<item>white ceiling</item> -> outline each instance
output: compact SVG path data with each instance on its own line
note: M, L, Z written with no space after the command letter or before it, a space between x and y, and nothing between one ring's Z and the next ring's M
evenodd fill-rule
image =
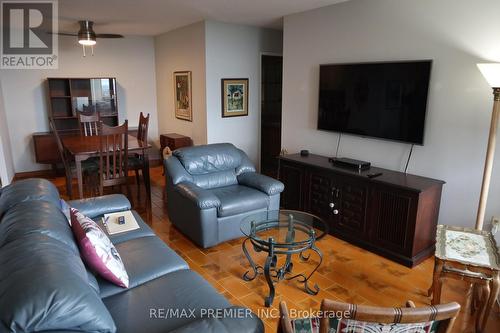
M83 0L59 0L59 31L73 32L78 30L77 20L89 19L95 22L94 30L98 33L118 33L126 35L157 35L204 19L279 29L281 29L283 16L345 1L347 0Z

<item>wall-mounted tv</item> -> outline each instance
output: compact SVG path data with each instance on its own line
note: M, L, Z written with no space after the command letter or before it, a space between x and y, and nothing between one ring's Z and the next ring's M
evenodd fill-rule
M320 65L318 124L318 129L405 142L414 144L423 145L428 92L432 60L424 60L420 61L388 62Z

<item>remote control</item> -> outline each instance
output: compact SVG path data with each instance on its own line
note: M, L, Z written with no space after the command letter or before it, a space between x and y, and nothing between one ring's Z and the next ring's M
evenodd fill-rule
M367 174L367 177L370 178L374 178L379 176L383 174L384 173L378 172L380 173L371 173Z
M118 224L123 225L121 224L125 224L125 220L124 216L119 216L118 219Z

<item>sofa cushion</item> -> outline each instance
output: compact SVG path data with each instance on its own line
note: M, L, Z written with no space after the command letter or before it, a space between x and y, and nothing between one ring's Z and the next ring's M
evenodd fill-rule
M80 213L77 209L71 208L71 226L79 245L81 255L87 265L102 277L124 288L128 287L129 283L129 278L126 271L120 256L116 249L107 236L94 221Z
M136 211L132 211L133 216L135 217L136 221L139 226L139 229L129 231L110 235L105 227L103 223L102 216L93 219L101 228L104 231L114 245L133 239L149 236L156 236L155 232L147 225Z
M96 291L89 285L89 276L80 256L63 243L43 232L33 232L16 240L12 239L0 248L0 332L28 332L52 330L99 332L115 332L116 328L110 315Z
M145 326L148 333L164 333L185 325L201 316L202 309L222 309L230 306L227 300L216 291L210 284L194 271L188 270L178 270L119 294L102 299L117 324L117 328L120 333L135 332L145 332ZM176 316L168 311L183 311L190 315L190 310L194 311L194 316Z
M0 220L7 210L8 210L17 204L21 202L37 200L42 200L51 202L56 205L60 205L60 200L58 191L54 184L52 184L49 180L34 178L17 181L7 186L2 189L2 194L0 198Z
M31 235L42 234L53 239L55 241L63 244L74 253L79 255L78 245L75 242L73 234L66 218L58 206L48 201L31 201L27 202L21 202L9 210L2 219L0 225L0 248L6 244L13 241L27 241Z
M68 205L76 209L86 216L93 219L97 217L107 213L128 210L130 210L131 206L129 201L125 195L119 194L109 194L111 195L106 195L84 199L74 200L68 202Z
M141 237L117 244L116 247L123 261L129 277L129 289L135 287L166 274L178 270L185 269L189 269L188 264L158 237ZM98 277L99 286L102 299L127 290L119 287L105 280Z
M233 215L258 209L267 208L269 204L269 197L263 192L244 186L236 185L213 189L211 190L220 200L221 204L218 208L217 213L218 217L224 217Z
M238 149L233 145L229 143L222 143L218 144L214 144L198 146L185 147L178 149L173 152L173 156L177 157L189 174L194 175L198 175L233 169L233 171L241 164L241 155Z
M171 333L184 333L199 332L222 333L231 333L235 332L242 333L260 333L264 332L264 326L261 320L247 308L234 306L224 310L226 312L222 314L218 314L208 317L200 318L189 323L170 332Z

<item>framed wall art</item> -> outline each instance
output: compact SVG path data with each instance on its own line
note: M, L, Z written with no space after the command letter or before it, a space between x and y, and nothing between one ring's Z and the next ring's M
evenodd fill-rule
M175 71L174 74L174 91L175 113L176 118L189 121L192 121L192 109L191 86L191 71Z
M249 93L248 88L249 79L247 78L229 79L225 78L221 80L222 112L222 117L248 116L248 97Z

